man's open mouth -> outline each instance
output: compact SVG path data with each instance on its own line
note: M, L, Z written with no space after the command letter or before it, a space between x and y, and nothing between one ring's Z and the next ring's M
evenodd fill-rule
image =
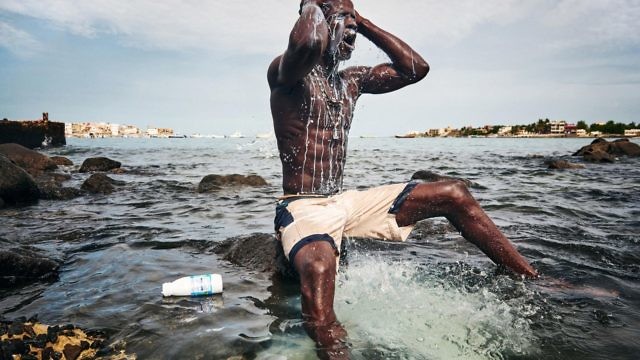
M351 51L355 48L356 32L354 31L345 31L343 42Z

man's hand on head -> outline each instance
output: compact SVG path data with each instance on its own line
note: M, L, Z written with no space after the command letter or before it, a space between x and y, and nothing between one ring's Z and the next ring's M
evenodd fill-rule
M322 11L324 13L326 9L327 5L326 6L327 0L302 0L300 4L300 7L299 14L303 13L302 12L303 7L307 5L317 5Z

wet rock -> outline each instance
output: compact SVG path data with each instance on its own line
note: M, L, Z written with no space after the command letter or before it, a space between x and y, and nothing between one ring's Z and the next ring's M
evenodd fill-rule
M114 185L121 185L125 183L115 180L102 173L97 173L92 175L82 184L81 189L95 194L109 194L116 190L115 189Z
M280 243L273 235L262 233L256 233L249 235L229 238L214 246L213 251L224 259L233 263L250 269L255 271L275 273L285 277L296 277L295 272L285 256Z
M4 155L14 163L25 170L33 176L37 176L48 170L53 170L57 168L57 165L47 156L18 144L11 143L7 144L0 144L0 154Z
M39 193L37 185L33 178L24 170L12 162L6 157L4 155L0 155L0 199L2 199L1 206L3 203L10 204L30 203L37 200L39 196Z
M263 178L257 175L251 175L245 176L236 174L228 175L220 175L212 174L204 177L198 185L198 192L201 193L220 190L225 187L242 186L252 186L254 187L267 186L268 184Z
M75 188L63 187L61 183L71 178L66 174L46 173L35 179L39 192L39 196L41 199L56 200L68 200L81 196L84 192Z
M60 166L72 166L74 165L72 161L65 157L61 156L53 156L49 158L57 165Z
M49 280L57 277L57 273L60 263L57 261L49 258L36 249L31 247L18 247L0 250L0 285L4 287L13 286L35 281L40 280Z
M626 155L632 157L636 157L640 156L640 145L632 142L628 139L624 138L625 139L619 139L612 142L611 148L614 155Z
M548 160L544 162L546 163L544 164L548 166L548 169L584 169L585 167L584 165L571 163L566 160Z
M594 140L591 144L583 147L573 154L573 156L583 156L587 161L596 162L611 162L615 161L615 156L625 156L636 157L640 156L640 145L630 142L629 139L620 139L610 142L601 138L599 138Z
M79 172L83 173L85 172L110 171L117 168L121 168L121 163L117 161L104 157L95 157L93 158L89 158L84 161L79 170Z
M77 359L82 351L82 349L79 345L66 344L64 347L63 353L65 357L65 359L69 360L73 360Z
M454 177L443 175L438 174L431 171L425 170L421 170L416 172L412 175L411 180L421 180L427 182L435 182L456 180L464 182L467 187L478 188L484 188L484 187L467 179Z
M69 330L69 325L62 327L67 330L61 331L61 326L48 326L40 323L35 320L20 318L13 321L2 320L2 327L9 327L13 329L11 334L3 335L0 344L0 360L9 359L96 359L99 352L103 351L105 358L114 359L115 353L103 347L106 339L103 333L89 335L90 331L86 332L73 326L74 330ZM122 350L117 358L127 359L131 358Z
M611 155L607 152L602 149L596 148L586 150L583 154L583 157L586 161L599 163L604 162L611 163L615 162L615 157Z

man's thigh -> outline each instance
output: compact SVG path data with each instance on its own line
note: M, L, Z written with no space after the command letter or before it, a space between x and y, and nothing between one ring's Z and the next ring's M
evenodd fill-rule
M405 200L408 195L415 186L415 183L401 183L381 186L362 191L348 191L342 194L344 205L349 215L344 231L344 236L375 238L384 240L399 241L406 240L414 225L409 226L399 227L396 221L396 212Z

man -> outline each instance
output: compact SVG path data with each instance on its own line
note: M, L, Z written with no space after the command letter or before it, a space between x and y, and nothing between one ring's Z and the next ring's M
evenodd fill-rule
M344 342L347 334L337 321L333 308L336 270L342 236L370 237L395 241L404 241L416 222L426 218L444 216L459 230L466 239L476 245L495 262L529 278L537 276L536 272L497 228L462 183L457 181L387 185L363 191L341 191L349 131L356 102L361 94L379 94L394 91L419 81L427 75L429 67L425 60L403 41L382 29L358 13L350 0L303 0L300 5L299 17L291 32L287 49L269 65L268 80L271 91L271 109L282 164L284 195L278 204L275 221L276 231L288 258L300 275L302 311L307 332L317 343L322 358L348 358ZM358 32L387 54L391 62L372 67L358 66L338 70L339 63L350 58Z

